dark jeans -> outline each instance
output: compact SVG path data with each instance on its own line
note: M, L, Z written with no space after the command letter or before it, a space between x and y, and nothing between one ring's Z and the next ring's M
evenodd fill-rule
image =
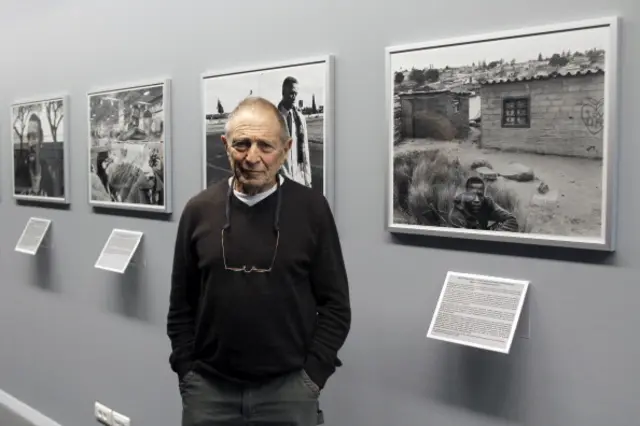
M242 425L263 426L314 426L324 423L318 400L320 391L303 370L285 375L261 385L243 386L221 380L210 380L191 370L180 382L180 391L183 403L182 426L238 426Z

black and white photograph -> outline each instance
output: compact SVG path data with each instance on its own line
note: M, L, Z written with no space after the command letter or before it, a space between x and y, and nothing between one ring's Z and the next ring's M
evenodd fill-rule
M387 67L390 165L388 211L388 229L394 232L610 250L614 164L616 142L610 122L614 118L616 66L616 20L602 20L535 28L433 43L387 48Z
M259 96L271 101L280 111L287 123L292 141L291 149L281 171L283 175L299 183L326 193L328 181L326 160L329 155L330 113L331 70L330 57L315 60L301 61L251 69L236 70L217 73L207 73L203 75L203 96L205 117L205 145L204 184L205 188L223 179L231 177L231 172L224 144L221 140L229 114L246 97Z
M67 176L68 146L66 122L67 118L67 96L60 96L42 100L14 103L11 107L11 128L13 151L13 184L14 198L22 200L68 204L68 181Z
M88 95L89 108L90 154L90 203L97 206L166 212L170 212L169 191L171 186L166 184L170 174L168 168L169 142L168 138L169 106L169 80L158 83L126 87L121 89L93 92Z

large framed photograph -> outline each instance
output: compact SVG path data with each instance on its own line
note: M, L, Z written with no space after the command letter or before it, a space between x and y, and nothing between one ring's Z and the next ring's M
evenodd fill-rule
M11 105L11 138L13 149L13 193L15 199L50 203L69 204L69 162L68 95L60 95L31 100L27 100L16 102Z
M204 145L203 184L204 188L232 176L226 151L221 139L230 112L247 96L260 96L270 101L279 109L287 124L292 141L290 152L281 173L297 182L322 192L333 206L333 61L331 55L239 69L203 73L202 88L204 116Z
M171 195L171 140L170 79L164 79L147 83L133 84L93 91L88 94L89 124L89 190L90 204L94 206L129 210L150 211L170 213L172 208Z
M387 228L390 232L596 250L613 251L617 170L618 22L617 18L605 18L386 48L386 71L389 165L387 196Z

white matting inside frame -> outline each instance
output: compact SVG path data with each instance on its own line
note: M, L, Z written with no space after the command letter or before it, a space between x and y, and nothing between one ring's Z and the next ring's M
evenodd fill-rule
M96 268L123 274L131 262L131 261L142 239L143 233L139 231L134 231L119 229L113 229L99 256L95 264Z
M529 281L453 272L448 271L427 335L428 338L508 354L516 331L529 285Z

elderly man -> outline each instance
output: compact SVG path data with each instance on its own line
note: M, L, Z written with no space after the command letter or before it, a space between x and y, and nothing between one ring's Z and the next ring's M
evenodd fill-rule
M167 329L172 347L169 364L179 377L179 387L183 402L182 425L274 425L309 426L322 423L319 396L327 381L341 363L337 355L350 329L351 315L347 275L336 225L327 201L321 193L280 175L279 171L291 147L291 141L283 118L275 105L264 99L251 97L242 101L231 114L223 138L234 176L217 183L190 199L181 215L176 238Z

